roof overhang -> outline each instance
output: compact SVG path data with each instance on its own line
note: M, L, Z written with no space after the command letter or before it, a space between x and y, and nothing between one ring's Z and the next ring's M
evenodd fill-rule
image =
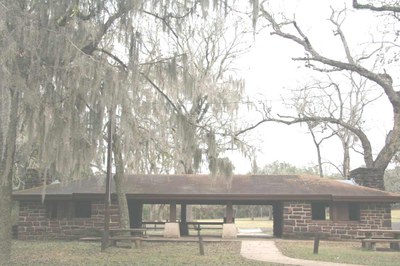
M139 194L126 193L127 200L134 200L146 203L147 202L167 203L172 202L186 202L195 204L201 204L214 203L212 204L231 202L237 204L245 204L251 202L255 203L285 201L315 201L338 202L379 202L394 203L400 201L400 196L396 197L392 196L371 197L365 196L334 196L327 194L310 194L306 195L302 194L275 194L271 195L257 194L145 194L147 193ZM72 194L49 194L44 196L44 201L57 200L88 199L104 199L105 194L97 193L74 193ZM28 195L18 194L13 196L13 200L42 200L42 195ZM112 198L116 199L117 195L113 192Z
M174 202L217 203L231 202L237 204L282 201L317 201L340 202L384 202L391 203L400 202L400 195L379 190L317 177L289 175L284 176L274 175L234 175L229 181L222 178L216 180L214 176L204 175L127 175L124 182L127 199L145 202L158 202L163 203ZM85 198L100 199L105 198L105 183L103 177L93 177L93 178L77 180L64 184L56 184L14 192L12 197L16 200L62 200ZM115 184L113 183L111 189L115 199Z

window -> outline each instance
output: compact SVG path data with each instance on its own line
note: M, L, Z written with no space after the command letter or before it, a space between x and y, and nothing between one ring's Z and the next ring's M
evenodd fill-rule
M91 201L85 200L79 200L74 202L74 217L77 218L90 218L91 216Z
M70 203L67 201L56 200L58 201L53 201L47 202L46 207L46 214L48 219L61 219L70 218Z
M360 206L358 203L340 202L333 202L331 208L332 216L332 220L335 221L359 221L360 219Z
M312 203L311 207L312 211L312 220L330 220L330 211L329 204L325 203Z
M57 206L56 202L52 202L48 204L47 205L47 218L52 219L57 219Z
M360 221L360 205L357 203L350 203L349 206L349 220L352 221Z

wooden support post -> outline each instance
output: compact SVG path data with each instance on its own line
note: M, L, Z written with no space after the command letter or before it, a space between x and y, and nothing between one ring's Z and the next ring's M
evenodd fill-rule
M200 233L200 226L199 224L197 230L198 234L199 248L200 255L204 255L204 244L203 239Z
M170 222L175 223L176 221L177 213L176 209L176 205L175 203L171 203L170 206Z
M226 207L226 216L225 223L233 223L233 207L232 203L228 203Z
M129 215L130 225L131 228L140 228L144 225L142 223L143 221L143 217L142 219L143 213L143 202L142 202L135 200L130 199L128 202Z
M319 246L320 239L320 235L318 234L316 234L314 240L314 247L313 254L318 254Z
M188 227L187 222L187 211L186 209L187 205L185 204L181 204L181 215L180 230L180 234L181 236L185 236L189 235Z

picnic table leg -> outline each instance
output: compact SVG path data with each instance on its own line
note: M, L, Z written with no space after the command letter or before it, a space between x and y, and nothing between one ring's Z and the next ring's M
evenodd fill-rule
M203 239L200 233L200 226L199 224L197 230L198 234L199 248L200 255L204 255L204 246Z
M362 247L367 249L369 250L373 249L373 246L371 242L364 242L363 240L362 245ZM372 233L365 233L365 239L371 239L372 237Z
M371 242L370 245L370 249L374 251L376 251L376 243L375 242Z
M140 239L135 239L134 241L135 245L135 248L138 248L136 249L141 248L142 240Z
M400 249L399 243L398 242L396 243L390 243L390 248L393 250L399 251ZM394 239L398 239L399 241L400 237L400 234L394 234Z

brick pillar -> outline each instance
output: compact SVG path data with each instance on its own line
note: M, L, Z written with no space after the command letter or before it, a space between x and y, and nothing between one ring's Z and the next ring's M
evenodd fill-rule
M357 169L350 171L350 177L358 184L362 186L378 189L383 190L385 190L384 185L384 171L378 169L370 168L357 168Z

